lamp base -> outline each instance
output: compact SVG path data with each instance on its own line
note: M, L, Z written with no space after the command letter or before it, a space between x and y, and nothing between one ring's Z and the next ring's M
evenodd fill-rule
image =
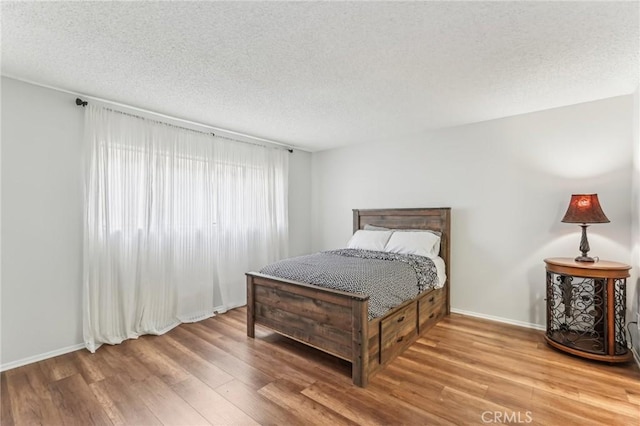
M581 224L582 231L581 236L581 240L579 249L581 253L581 255L575 258L575 261L580 262L595 262L595 259L587 255L590 249L587 237L587 227L590 225L585 224Z
M574 259L574 260L578 262L595 262L595 258L594 258L587 256L579 256Z

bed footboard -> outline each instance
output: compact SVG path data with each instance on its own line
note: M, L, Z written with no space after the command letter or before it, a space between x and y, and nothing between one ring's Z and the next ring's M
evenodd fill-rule
M368 337L368 296L354 294L298 282L279 279L256 273L247 273L247 336L255 337L255 324L261 324L281 334L348 361L352 362L352 378L355 385L366 386L369 374Z

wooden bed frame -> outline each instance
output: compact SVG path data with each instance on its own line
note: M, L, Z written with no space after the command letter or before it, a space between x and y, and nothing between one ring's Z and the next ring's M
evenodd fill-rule
M391 310L382 317L368 321L368 296L325 288L314 285L277 278L257 273L247 273L247 336L255 337L255 324L263 325L283 335L348 361L352 362L352 378L355 385L365 387L371 377L402 352L450 311L450 208L421 208L417 209L395 209L353 210L353 226L354 232L368 224L398 229L422 229L442 232L440 256L445 260L447 281L443 288L428 290Z

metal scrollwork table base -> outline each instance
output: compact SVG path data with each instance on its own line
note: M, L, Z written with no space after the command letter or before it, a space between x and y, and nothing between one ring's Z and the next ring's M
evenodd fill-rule
M549 258L544 260L546 265L547 321L546 340L548 344L560 350L579 356L595 360L611 362L625 362L632 359L632 354L627 346L625 331L626 293L626 280L629 276L630 266L621 263L601 260L596 262L578 262L571 258Z

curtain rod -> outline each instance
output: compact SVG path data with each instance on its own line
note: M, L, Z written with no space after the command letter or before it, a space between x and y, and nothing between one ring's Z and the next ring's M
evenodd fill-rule
M192 121L185 119L171 116L133 106L119 103L114 101L84 94L65 89L59 87L20 77L3 72L1 76L25 83L81 97L87 97L91 100L96 100L96 101L142 112L154 115L160 117L214 130L225 134L234 135L240 138L245 138L271 145L283 147L288 150L295 149L310 152L306 149L260 137L254 136L247 134ZM243 140L226 137L226 139L243 143L252 143ZM216 137L223 137L219 135ZM255 144L261 146L265 145Z
M236 142L264 147L268 147L261 144L238 140L223 136L217 135L213 132L207 132L163 122L157 121L162 124L177 128L214 136ZM133 117L145 120L149 118L138 115L116 110L109 108L105 108L110 111ZM277 149L286 149L289 153L293 153L293 149L271 141L267 141L267 143L278 145ZM76 105L84 107L89 103L78 97L75 101ZM159 115L172 119L182 121L187 121L185 120L179 119L151 112L152 111L144 111L152 114ZM204 127L212 127L197 123L189 122ZM243 136L255 139L262 139L258 138L240 134Z

